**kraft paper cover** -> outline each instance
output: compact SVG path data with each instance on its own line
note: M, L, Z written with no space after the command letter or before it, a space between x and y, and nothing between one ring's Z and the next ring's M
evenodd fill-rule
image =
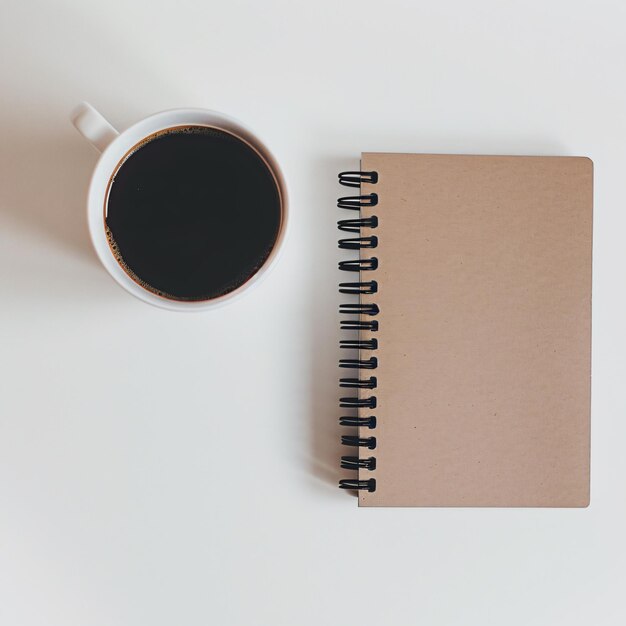
M375 302L380 308L378 333L361 333L378 339L378 388L371 392L362 389L361 397L376 394L377 409L360 411L363 416L374 413L379 423L375 431L362 429L361 437L376 435L377 449L360 453L377 459L376 471L359 470L359 479L376 478L376 492L359 492L360 506L458 506L583 507L589 504L592 199L593 164L588 158L431 155L363 153L362 170L379 172L378 184L362 184L362 193L378 193L379 205L362 209L362 216L378 215L377 230L378 249L361 251L361 257L378 256L379 269L363 273L362 279L377 279L379 293L362 296L362 303Z

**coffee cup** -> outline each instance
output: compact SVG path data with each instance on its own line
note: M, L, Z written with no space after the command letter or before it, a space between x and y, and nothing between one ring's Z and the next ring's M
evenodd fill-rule
M90 181L87 198L88 229L97 255L106 270L126 291L145 302L174 311L194 311L211 309L232 301L259 284L276 263L285 238L288 214L288 200L285 180L277 161L266 146L252 130L227 115L204 109L175 109L148 116L119 132L90 104L83 102L71 114L72 123L100 154Z

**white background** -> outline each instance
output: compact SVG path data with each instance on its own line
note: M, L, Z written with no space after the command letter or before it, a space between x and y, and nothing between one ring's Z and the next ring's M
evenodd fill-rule
M310 1L69 1L3 0L0 15L0 621L5 626L93 626L387 624L535 626L622 625L626 622L626 395L625 386L626 154L626 9L622 1ZM338 333L336 172L357 166L361 150L484 153L589 155L595 162L594 334L592 504L584 510L358 510L354 499L338 490ZM96 154L69 124L68 111L81 99L91 101L120 129L149 113L176 106L208 107L233 115L255 129L282 162L291 190L292 229L280 263L259 289L229 307L203 314L171 313L145 305L120 289L99 265L87 239L84 198Z

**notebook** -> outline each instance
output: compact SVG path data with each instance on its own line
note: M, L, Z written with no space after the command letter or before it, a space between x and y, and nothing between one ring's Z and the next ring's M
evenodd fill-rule
M488 507L585 507L589 504L591 333L592 207L593 163L586 158L363 153L360 172L342 172L339 183L350 188L337 202L342 211L340 248L354 249L356 258L339 263L347 278L339 286L347 301L340 306L342 334L342 443L347 447L341 463L347 474L339 486L358 492L359 506Z

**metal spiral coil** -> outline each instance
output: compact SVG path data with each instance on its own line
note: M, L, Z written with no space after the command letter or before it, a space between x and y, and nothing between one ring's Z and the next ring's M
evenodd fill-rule
M340 348L358 351L358 358L339 359L339 368L359 370L375 370L378 366L377 356L363 357L363 353L378 350L378 339L360 336L360 332L376 332L379 328L379 321L375 318L381 312L377 304L360 302L340 304L339 313L353 318L340 320L341 330L358 331L359 335L356 339L345 339L340 341ZM378 228L379 218L375 215L364 217L359 216L355 219L342 219L337 222L338 230L358 236L339 239L338 245L340 249L357 251L378 248L379 237L362 232L368 229ZM360 390L372 390L378 388L376 376L362 377L340 378L340 388L357 389L357 396L340 397L339 407L357 410L375 409L377 405L377 396L362 397ZM337 207L360 212L363 207L377 207L379 199L377 193L363 193L359 195L345 196L338 199ZM361 296L377 294L379 283L375 280L365 280L360 276L361 280L339 283L340 294ZM339 174L340 185L359 189L363 183L378 184L378 172L347 171ZM376 270L379 264L377 256L366 258L359 255L359 259L339 261L340 271L363 273ZM360 456L341 456L341 468L361 472L367 472L376 470L375 456L366 457ZM362 415L342 416L339 421L341 426L352 428L375 430L377 423L376 415ZM346 446L374 450L377 444L376 437L359 434L341 436L341 443ZM358 479L342 479L339 484L341 489L375 491L377 481L373 478L363 480L360 473Z
M341 304L339 310L340 313L345 314L356 314L374 316L380 312L378 306L375 304Z
M366 321L358 320L341 320L340 325L340 330L368 330L375 333L378 329L378 320L370 320Z
M356 388L373 389L377 387L377 378L371 375L368 379L350 378L340 378L340 388Z
M339 284L339 293L346 294L373 294L378 292L378 283L374 280L369 281L349 282Z
M368 248L376 248L378 244L378 238L375 236L366 236L368 237L347 238L339 240L338 244L340 249L352 249L352 250Z
M339 406L342 408L367 408L372 409L376 408L377 404L376 397L371 397L366 398L352 397L341 397Z
M355 196L347 196L339 198L337 202L338 209L339 208L359 211L363 207L370 207L378 205L378 196L375 192L370 194L367 194Z
M373 270L376 270L378 267L378 260L375 256L371 258L365 259L348 260L339 262L339 269L343 271L358 272Z
M376 457L361 458L354 456L341 456L341 468L346 469L353 469L358 470L359 468L363 468L372 471L376 468Z
M378 225L378 219L376 215L368 218L350 219L339 220L337 223L338 229L347 232L359 233L362 228L376 228Z
M342 416L339 421L340 425L344 426L353 427L364 427L371 429L375 429L377 425L377 421L375 416L364 417Z
M372 450L376 448L377 442L375 436L366 437L362 437L350 435L345 435L341 437L341 441L342 445L353 447L364 447Z
M376 369L378 365L377 357L371 357L368 359L341 359L339 362L339 367L343 368L356 369Z
M344 186L349 187L360 187L361 183L365 182L366 183L376 184L378 181L378 173L374 171L369 172L359 171L347 171L339 174L339 183Z
M367 340L340 340L340 347L346 349L369 350L376 350L378 347L378 343L377 339L371 339Z
M374 492L376 489L376 480L372 478L367 480L349 479L343 479L339 481L339 486L341 489L354 490L366 490L369 492Z
M344 479L339 481L339 486L341 489L356 490L366 490L369 492L374 492L376 489L376 480L372 478L367 480L349 479Z

